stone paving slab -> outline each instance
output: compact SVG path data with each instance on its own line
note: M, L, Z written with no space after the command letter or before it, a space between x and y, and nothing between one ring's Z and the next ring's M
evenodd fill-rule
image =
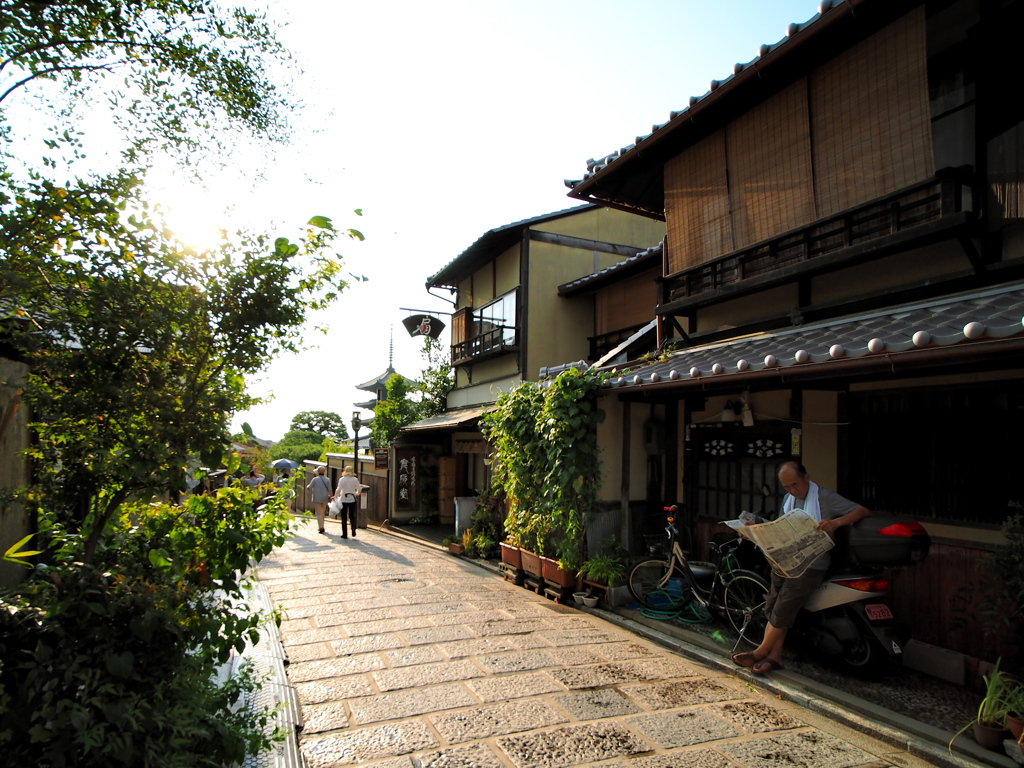
M662 712L627 718L626 723L639 731L651 742L664 749L687 746L741 736L741 731L702 709L690 709L680 711Z
M467 682L467 687L479 698L485 702L503 701L507 699L541 695L556 692L564 692L566 689L547 674L542 672L537 672L479 679Z
M437 715L428 718L443 738L450 744L489 738L543 728L568 722L566 718L545 701L527 699L508 702L493 706Z
M528 735L502 738L498 740L498 745L518 768L558 768L649 751L650 746L630 730L615 722L569 727Z
M613 689L602 689L573 693L555 697L557 704L569 712L575 720L584 721L635 714L642 711L640 707L619 692Z
M349 701L353 722L361 725L405 718L446 709L460 708L474 705L478 703L462 685L451 684L422 689L405 690Z
M466 680L484 676L485 672L471 660L465 659L459 661L409 666L397 669L385 670L371 673L381 692L419 687L447 682Z
M874 761L872 756L830 735L815 731L807 731L727 744L720 747L721 751L745 768L778 768L781 762L793 768L853 768L866 765Z
M378 654L364 654L339 658L335 657L315 661L295 662L291 663L288 668L288 676L291 683L305 682L362 673L384 668L385 664Z
M287 617L282 629L290 681L299 695L305 728L297 737L307 768L360 765L372 768L802 768L879 768L891 765L920 767L921 761L863 734L856 734L819 715L750 687L743 678L681 657L570 605L560 605L503 580L499 576L443 553L371 531L361 532L356 542L312 534L289 541L262 564L258 574ZM306 533L315 531L315 522L304 522Z
M417 751L435 748L439 745L428 726L423 722L414 721L406 723L389 724L378 728L360 730L316 738L302 738L301 745L303 755L310 768L329 768L363 763L376 758L408 754Z

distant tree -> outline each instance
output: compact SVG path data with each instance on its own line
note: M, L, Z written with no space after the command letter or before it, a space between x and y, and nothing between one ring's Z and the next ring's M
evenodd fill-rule
M376 405L371 426L371 444L376 448L387 447L403 427L417 420L420 413L420 402L411 396L416 390L412 382L399 374L394 374L386 381L387 399Z
M421 394L419 405L419 418L425 418L437 415L445 411L447 403L447 396L453 386L453 372L449 351L438 340L425 336L422 352L427 366L421 371L418 388Z
M291 431L301 430L312 431L323 437L329 437L337 439L348 439L349 435L344 420L337 413L324 411L302 411L294 416L291 422Z
M287 433L282 439L270 448L269 453L270 462L282 458L286 458L301 463L306 460L319 460L323 452L324 437L315 431L309 430L292 430Z

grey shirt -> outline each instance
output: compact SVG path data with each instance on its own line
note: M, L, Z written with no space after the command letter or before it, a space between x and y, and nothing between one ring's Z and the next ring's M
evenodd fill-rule
M311 481L307 487L312 493L312 499L313 503L322 503L328 501L331 495L331 487L330 480L324 475L316 475Z

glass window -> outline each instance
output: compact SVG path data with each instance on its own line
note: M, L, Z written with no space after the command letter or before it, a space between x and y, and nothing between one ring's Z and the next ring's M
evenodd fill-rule
M498 330L503 344L514 344L516 339L516 301L517 291L513 290L479 309L473 310L473 336L482 336Z

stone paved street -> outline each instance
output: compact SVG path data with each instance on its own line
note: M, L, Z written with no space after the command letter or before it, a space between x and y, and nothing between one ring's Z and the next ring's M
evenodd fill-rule
M746 683L745 672L727 673L681 657L574 607L558 605L452 555L380 533L361 530L357 539L342 540L330 525L324 537L309 520L295 537L259 565L258 576L286 614L280 630L289 662L288 675L301 700L304 725L299 742L309 768L362 765L384 768L559 768L563 766L603 766L607 768L801 768L839 768L929 765L906 752L836 724Z

